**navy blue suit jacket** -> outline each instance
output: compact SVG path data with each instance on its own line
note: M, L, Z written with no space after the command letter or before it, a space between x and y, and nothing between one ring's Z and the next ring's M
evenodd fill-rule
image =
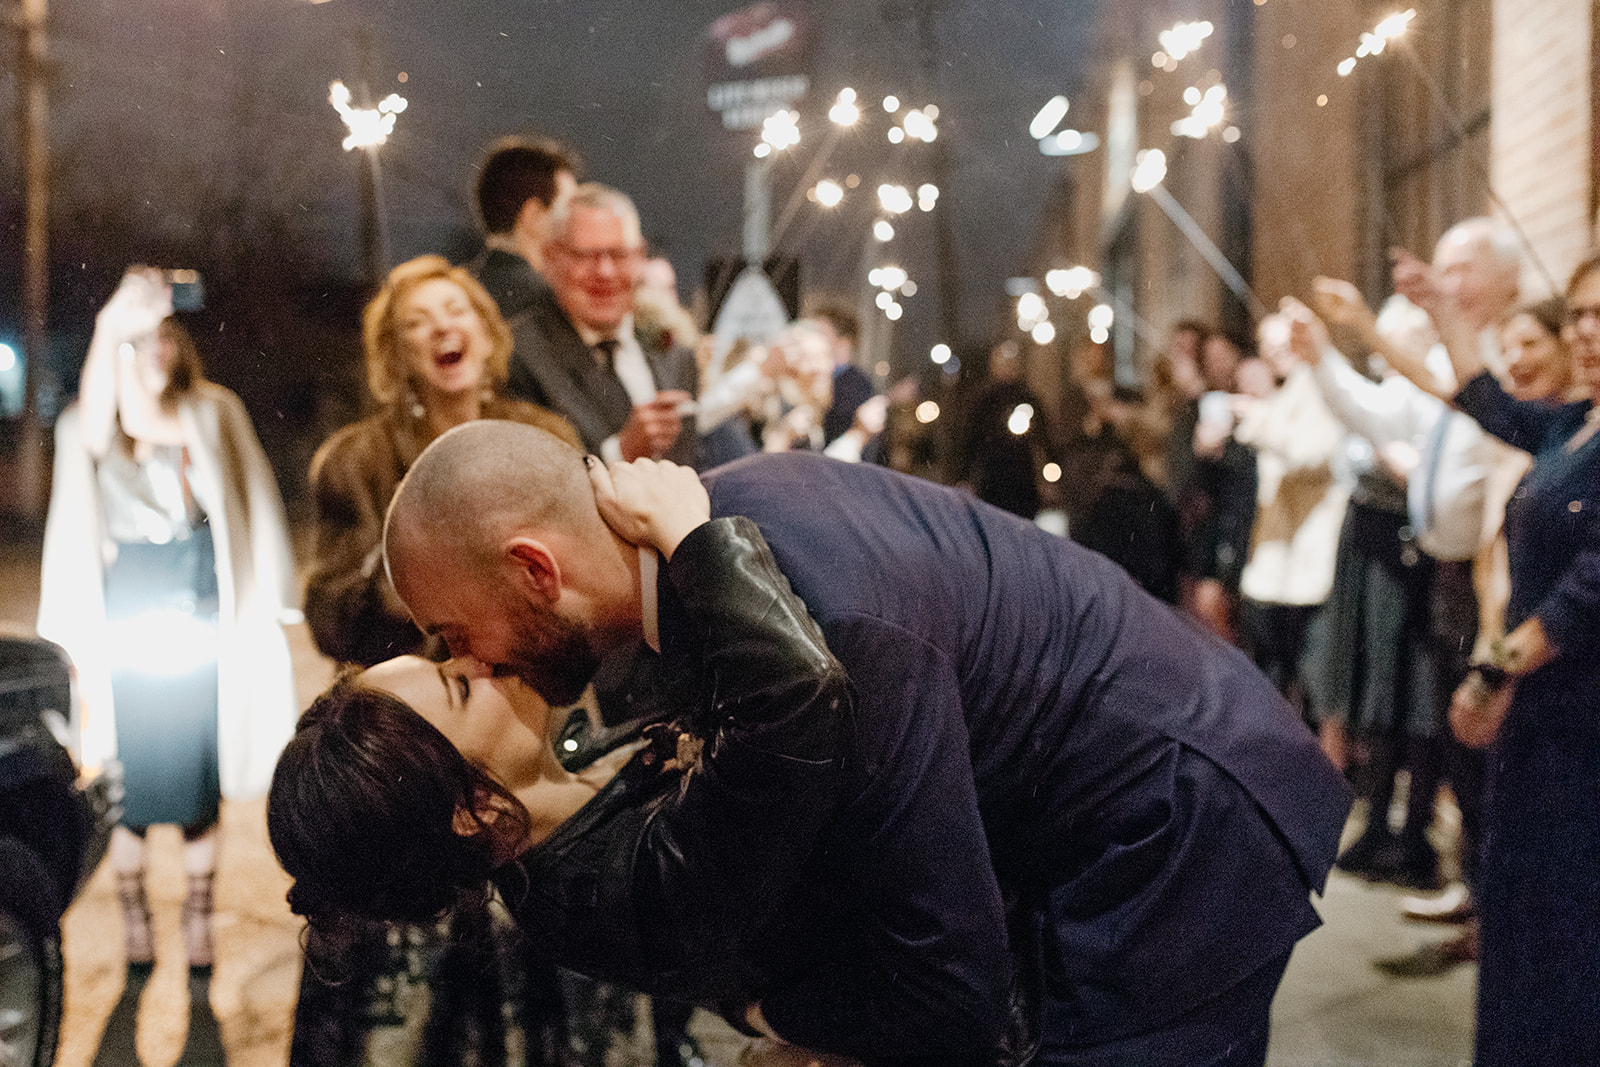
M1001 899L1013 920L1011 956L1043 974L1047 1040L1091 1044L1163 1024L1283 954L1319 921L1308 898L1324 884L1350 803L1349 790L1291 709L1244 657L1150 596L1107 559L956 491L878 468L797 454L750 457L707 474L714 516L745 515L757 522L782 570L816 618L858 692L857 761L840 824L849 827L852 807L873 812L871 840L840 839L834 858L858 871L878 903L861 936L807 988L762 1002L774 1029L799 1043L843 1028L896 1029L953 990L1004 986L1011 976L974 974L997 957L992 951L965 952L945 977L896 962L930 958L948 929L966 945L1008 946Z

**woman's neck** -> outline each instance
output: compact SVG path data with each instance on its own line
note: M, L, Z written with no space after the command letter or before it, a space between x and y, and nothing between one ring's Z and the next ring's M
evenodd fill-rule
M435 394L429 395L424 403L425 414L423 418L430 441L453 427L481 418L484 399L478 390L467 390L460 393L447 395Z
M529 818L529 831L519 852L534 847L552 835L560 825L579 811L599 793L642 745L641 741L618 747L578 772L567 771L557 760L553 748L537 779L511 790L527 811Z

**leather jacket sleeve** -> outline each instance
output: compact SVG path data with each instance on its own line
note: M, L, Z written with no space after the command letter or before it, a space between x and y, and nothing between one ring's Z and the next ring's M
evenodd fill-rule
M696 664L699 693L691 726L704 743L696 766L690 768L676 801L659 809L647 825L634 876L643 900L656 899L663 906L660 929L674 935L705 925L708 916L731 930L763 914L791 883L837 804L842 781L843 745L854 700L843 668L827 649L822 634L778 568L755 525L745 518L724 518L705 523L679 545L665 571L692 623L687 632L664 634L664 656L689 655ZM694 945L672 944L659 962L671 966L673 955L694 954Z

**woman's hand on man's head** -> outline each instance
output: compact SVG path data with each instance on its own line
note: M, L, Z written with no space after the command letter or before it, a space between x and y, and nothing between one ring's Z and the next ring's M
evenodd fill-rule
M600 515L619 536L633 544L655 548L668 558L685 537L710 518L709 497L695 470L666 461L643 459L606 465L591 455L585 458Z

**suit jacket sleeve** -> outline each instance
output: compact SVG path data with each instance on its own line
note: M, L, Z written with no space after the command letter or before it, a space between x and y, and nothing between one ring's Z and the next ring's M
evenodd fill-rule
M840 816L864 831L853 843L851 881L861 888L862 907L850 936L838 937L835 957L761 1000L763 1014L779 1035L799 1045L843 1050L871 1061L948 1055L991 1048L1005 1023L1011 972L1004 913L978 808L956 671L941 652L917 637L874 617L856 616L827 623L829 643L849 650L851 663L877 662L882 670L855 673L859 711L856 753L874 766L875 780Z

